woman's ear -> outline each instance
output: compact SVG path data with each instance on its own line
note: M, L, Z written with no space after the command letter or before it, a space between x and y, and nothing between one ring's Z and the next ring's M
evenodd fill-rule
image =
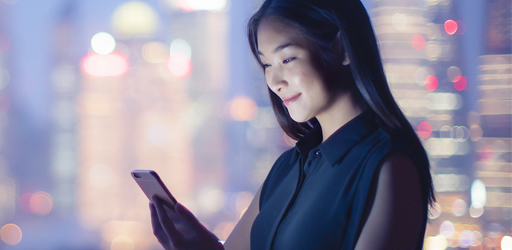
M341 45L341 54L344 58L342 62L343 65L345 66L349 64L350 64L350 60L347 53L346 52L343 42L341 38L341 31L339 31L336 36L336 38L338 42L339 45Z

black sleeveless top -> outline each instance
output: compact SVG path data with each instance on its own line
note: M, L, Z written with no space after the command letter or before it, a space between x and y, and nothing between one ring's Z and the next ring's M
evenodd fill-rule
M252 226L251 233L251 250L273 249L278 250L300 250L354 249L363 227L362 222L363 213L372 181L376 181L375 173L380 161L391 152L400 151L406 153L415 161L415 155L404 141L400 141L399 133L388 133L382 130L367 112L363 112L340 128L322 143L321 127L317 124L305 137L298 141L295 147L283 153L277 160L271 169L263 185L260 198L260 211ZM425 207L422 231L416 246L417 250L422 249L427 217L427 207Z

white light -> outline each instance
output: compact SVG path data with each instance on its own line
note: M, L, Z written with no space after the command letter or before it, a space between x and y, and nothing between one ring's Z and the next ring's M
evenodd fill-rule
M482 181L477 179L473 183L471 189L471 197L472 205L476 208L480 208L484 206L486 202L486 189L485 185Z
M199 10L219 11L225 8L227 3L227 0L186 0L187 5L191 7L192 9Z
M433 110L456 110L460 108L461 107L462 99L459 94L447 93L430 93L429 92L428 97L430 99L431 103L430 109Z
M446 238L450 238L452 236L455 231L455 227L452 222L448 221L444 221L440 226L440 230L439 228L440 234Z
M105 32L99 32L92 37L91 42L91 46L94 51L98 54L102 54L103 55L111 53L115 48L116 44L115 40L113 36Z
M501 249L504 250L512 250L512 237L510 236L505 236L502 238L501 245Z
M394 27L398 30L402 30L406 29L407 25L407 14L397 13L392 16L392 22Z
M187 56L190 60L191 58L191 47L188 42L182 39L176 39L171 43L170 48L170 54L172 55L178 52L182 54Z

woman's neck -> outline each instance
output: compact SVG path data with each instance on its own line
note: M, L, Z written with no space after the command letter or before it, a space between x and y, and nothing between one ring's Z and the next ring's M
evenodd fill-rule
M335 99L329 109L324 112L316 117L322 129L322 133L323 137L322 142L332 135L335 131L354 118L362 112L359 107L355 105L350 93L342 93Z

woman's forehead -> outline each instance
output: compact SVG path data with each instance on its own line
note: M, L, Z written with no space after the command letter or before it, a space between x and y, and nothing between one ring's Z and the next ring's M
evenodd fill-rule
M292 25L287 21L281 18L275 17L269 17L262 19L259 25L257 37L258 41L258 46L260 50L262 49L266 50L275 48L267 48L267 46L279 46L288 43L292 43L305 46L306 40L304 36Z

